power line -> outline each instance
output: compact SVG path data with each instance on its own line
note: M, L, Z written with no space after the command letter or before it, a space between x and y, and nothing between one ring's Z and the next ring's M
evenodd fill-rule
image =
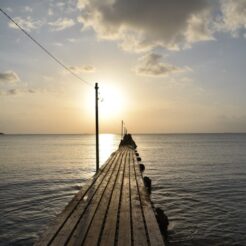
M78 79L84 83L89 86L93 86L92 84L87 81L83 79L75 73L67 66L57 58L46 48L35 39L26 31L11 17L3 10L0 7L0 11L12 22L28 37L37 45L50 57L57 63L61 66L71 74Z

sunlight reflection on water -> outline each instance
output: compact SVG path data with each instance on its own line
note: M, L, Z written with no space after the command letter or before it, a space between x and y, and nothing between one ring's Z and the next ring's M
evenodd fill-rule
M48 223L52 221L56 215L60 212L78 190L85 182L89 178L95 173L95 135L6 135L0 137L0 216L1 220L0 231L0 245L31 245ZM100 164L104 163L113 151L118 148L119 140L119 136L110 134L102 134L100 137Z
M119 144L119 136L112 134L100 134L99 141L100 147L99 145L100 153L100 165L104 164L107 159L108 159L112 152L114 152Z
M144 174L152 178L152 199L155 205L163 208L169 217L170 221L169 233L172 246L211 245L246 245L246 209L246 134L190 134L184 135L174 134L172 135L137 135L133 136L146 169ZM91 135L29 135L15 136L0 136L0 245L32 245L35 239L65 206L82 185L95 173L95 136ZM117 150L121 136L103 133L100 137L100 164L104 163L113 151Z

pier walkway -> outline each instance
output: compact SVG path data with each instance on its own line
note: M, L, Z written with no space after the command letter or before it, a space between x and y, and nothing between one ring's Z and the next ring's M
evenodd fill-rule
M105 164L99 171L75 196L35 245L86 245L90 246L97 245L103 245L107 246L114 245L121 245L125 246L132 245L164 245L163 239L152 207L149 195L145 187L134 147L130 145L121 145L117 151L113 153Z

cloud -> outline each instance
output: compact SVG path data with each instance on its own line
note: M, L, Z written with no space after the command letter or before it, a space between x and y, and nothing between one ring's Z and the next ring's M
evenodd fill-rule
M177 0L158 0L154 1L144 0L121 0L109 1L93 0L89 1L85 0L78 0L77 6L81 11L81 15L77 20L83 24L83 29L88 28L92 28L97 34L99 38L113 40L117 40L123 49L136 52L146 51L158 47L164 47L171 50L177 50L187 46L187 44L212 39L212 31L209 30L209 20L211 5L205 0L187 0L183 1Z
M213 36L214 31L210 24L210 11L205 11L202 13L199 14L201 15L192 15L190 19L189 19L187 23L188 23L187 29L185 33L186 41L187 39L188 43L192 43L200 41L206 41L215 40L215 38Z
M42 76L42 78L46 81L50 82L54 80L55 79L51 76Z
M54 42L53 45L58 47L62 47L64 45L62 43L58 42Z
M71 38L66 39L71 43L75 43L75 42L79 41L79 39Z
M2 96L6 95L4 96L15 96L20 94L24 91L19 90L21 89L14 88L10 88L12 89L8 89L2 90L2 91L0 95Z
M32 89L28 89L27 92L32 94L36 93L36 91Z
M18 74L12 71L8 71L0 73L0 82L11 83L15 82L20 80L18 75L16 75Z
M41 21L37 20L37 21L34 20L29 16L25 18L19 17L15 17L14 19L21 27L27 31L31 32L29 31L36 29L37 29L42 26L43 23ZM9 27L10 27L14 29L18 29L18 28L13 22L9 22Z
M48 10L48 14L49 16L53 16L54 14L53 10L50 8Z
M188 67L183 68L172 65L167 63L163 63L161 62L162 56L158 54L150 53L144 56L139 59L139 64L136 66L135 70L136 74L146 76L166 76L172 74L187 71L191 69L186 68Z
M7 90L7 93L5 94L10 95L16 95L18 93L17 89L11 89Z
M33 89L28 89L14 88L10 88L12 89L7 89L2 92L1 95L6 95L13 96L23 94L33 94L37 92Z
M13 12L12 8L8 7L4 9L7 10L9 12Z
M28 12L30 13L34 10L30 7L28 6L25 6L24 9L25 12Z
M78 74L83 73L85 72L90 73L95 71L95 67L94 67L91 65L83 65L79 66L71 66L69 67L71 71L72 70L74 73Z
M237 36L238 33L237 33L239 29L245 29L246 27L246 1L244 0L236 0L238 1L232 0L225 0L221 1L221 10L222 14L217 24L217 30L220 31L231 32L233 36Z
M7 71L5 72L1 72L0 75L0 83L1 87L0 88L1 92L0 95L3 96L5 95L8 96L23 94L31 94L36 93L37 90L36 89L28 88L28 84L21 81L21 83L14 83L16 82L20 82L20 79L16 72L11 71Z
M75 25L75 23L73 19L65 18L61 18L57 19L57 20L53 22L51 22L47 23L51 26L53 31L61 31L65 29L69 28Z
M56 5L56 6L61 8L65 7L65 3L63 2L58 2Z

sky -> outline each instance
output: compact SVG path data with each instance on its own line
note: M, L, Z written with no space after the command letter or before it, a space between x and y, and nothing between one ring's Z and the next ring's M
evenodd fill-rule
M134 133L204 133L227 132L246 132L246 68L246 0L240 0L120 0L68 0L64 1L46 0L41 1L33 0L0 0L0 8L13 18L24 29L70 69L74 73L90 85L79 80L55 62L0 12L0 132L13 133L93 133L95 128L94 123L94 83L99 82L99 112L101 133L120 133L121 120L125 121L128 131Z

